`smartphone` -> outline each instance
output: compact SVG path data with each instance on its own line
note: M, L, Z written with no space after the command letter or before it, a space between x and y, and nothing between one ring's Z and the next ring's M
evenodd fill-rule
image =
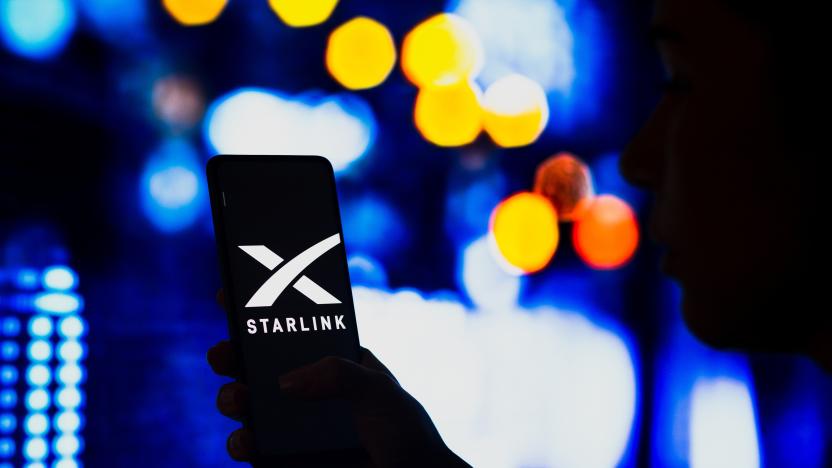
M361 356L333 170L328 160L317 156L257 156L219 155L208 160L207 171L215 235L218 248L230 336L242 371L240 378L250 389L249 414L243 423L253 431L256 447L255 466L276 466L296 460L344 464L365 459L347 402L298 400L281 394L277 378L286 372L328 356L338 356L357 362Z

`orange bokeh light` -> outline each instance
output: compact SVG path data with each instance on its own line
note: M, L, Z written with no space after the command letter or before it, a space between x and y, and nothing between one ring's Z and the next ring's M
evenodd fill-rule
M612 269L620 267L631 259L637 247L639 240L639 229L635 215L631 207L624 201L612 195L601 195L594 198L581 218L575 222L573 229L573 243L578 254L587 264L596 269Z
M500 255L507 264L509 272L517 274L531 273L541 270L549 263L555 252L559 242L559 235L557 215L553 206L544 196L530 192L520 192L505 199L493 210L490 223L490 236Z

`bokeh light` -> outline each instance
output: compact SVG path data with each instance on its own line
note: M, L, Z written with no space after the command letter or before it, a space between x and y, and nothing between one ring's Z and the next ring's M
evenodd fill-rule
M450 85L434 86L423 88L418 93L414 108L414 122L421 135L427 140L439 146L451 147L464 145L473 142L482 130L482 111L480 106L481 92L474 82L462 81Z
M364 89L371 88L380 84L386 79L395 65L396 55L396 50L392 35L384 25L370 18L364 17L358 17L348 21L337 28L330 34L326 50L325 60L328 71L340 84L349 89Z
M588 166L582 161L568 152L563 152L547 159L537 167L535 178L534 191L546 197L554 206L561 221L572 221L580 218L589 206L594 193L592 177Z
M549 109L546 96L540 85L526 77L517 74L513 74L502 78L489 85L483 96L484 126L489 135L496 144L503 147L515 147L528 145L536 141L548 123L549 117Z
M417 25L405 36L402 47L401 66L407 78L414 84L420 88L437 85L447 85L476 78L483 65L483 48L477 33L467 21L454 14L443 13L434 16Z
M59 290L63 291L73 289L77 283L77 276L73 270L63 266L48 267L43 273L42 280L43 286L48 289Z
M578 255L590 266L597 269L612 269L622 266L631 259L637 247L639 240L639 230L636 218L632 209L626 202L612 195L601 195L594 198L580 220L576 221L573 228L573 242Z
M322 23L328 19L331 15L339 0L269 0L270 7L285 24L292 27L304 27L313 26Z
M65 46L73 32L76 24L76 14L74 2L68 0L0 0L0 34L7 48L18 55L33 59L47 59L59 53Z
M170 15L179 23L186 26L197 26L207 24L212 22L220 15L227 4L228 0L163 0L163 5Z
M345 170L370 148L375 138L376 124L373 112L365 101L353 95L318 96L289 98L277 92L261 88L241 88L218 98L210 107L205 119L205 135L209 144L217 154L274 154L319 155L328 158L336 172Z
M691 396L689 428L690 440L690 468L722 467L743 468L757 468L761 465L757 426L753 401L747 383L734 379L722 377L714 379L703 378L696 382Z
M145 215L155 227L164 232L170 233L183 230L194 223L204 208L206 195L201 163L195 150L186 140L174 139L166 141L149 156L141 176L139 198Z
M193 78L177 75L171 75L160 78L154 82L151 96L153 111L157 118L175 132L180 132L188 130L194 127L202 117L205 109L205 102L199 85Z
M348 253L352 255L368 255L381 261L395 258L402 250L409 241L409 230L406 222L394 205L389 201L382 197L373 193L368 193L345 201L341 207L343 228L345 243Z
M569 93L575 80L574 36L562 4L567 3L550 0L461 0L452 2L452 11L470 22L481 38L485 52L485 63L478 80L487 85L509 74L519 73L530 78L541 85L547 91Z
M461 266L458 279L463 289L473 304L480 309L488 311L507 311L515 308L519 295L522 278L508 273L499 265L492 253L488 237L484 236L468 244L462 251Z
M554 254L559 242L558 220L554 207L546 198L538 194L527 192L522 192L506 198L492 211L490 225L490 238L501 256L509 265L508 271L517 274L536 272L544 268L549 262Z

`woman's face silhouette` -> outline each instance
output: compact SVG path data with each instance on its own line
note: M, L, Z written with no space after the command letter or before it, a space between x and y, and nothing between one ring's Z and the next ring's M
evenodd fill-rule
M667 88L649 120L631 143L620 164L627 179L652 191L656 197L649 228L653 237L667 248L662 270L678 281L683 291L683 314L690 329L702 339L716 346L773 349L795 349L806 336L805 320L792 317L786 307L797 306L794 294L800 279L800 207L803 203L798 156L790 153L782 123L783 114L773 69L777 66L765 35L718 0L657 0L654 21L654 35L667 75Z

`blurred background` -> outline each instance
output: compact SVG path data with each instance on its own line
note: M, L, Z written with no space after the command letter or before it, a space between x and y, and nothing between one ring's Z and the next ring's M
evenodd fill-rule
M224 439L238 424L218 416L213 402L223 379L211 374L203 356L210 345L226 336L225 317L213 300L220 283L204 175L205 161L213 154L321 154L335 167L362 344L375 352L430 413L449 446L472 465L488 467L687 467L830 466L830 383L815 366L803 359L716 352L698 343L681 324L675 287L657 273L657 250L642 234L649 198L625 184L617 172L617 157L658 99L662 72L647 35L649 5L611 0L466 0L402 2L351 0L0 0L0 417L0 467L153 466L229 466Z

